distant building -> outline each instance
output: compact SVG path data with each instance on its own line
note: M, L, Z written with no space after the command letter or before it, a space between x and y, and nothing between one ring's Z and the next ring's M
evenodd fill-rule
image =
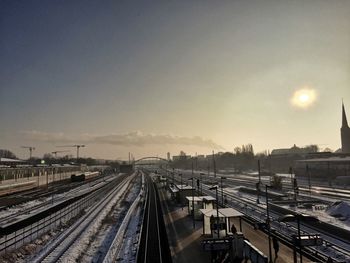
M205 160L206 159L205 155L197 155L196 158L201 161L201 160Z
M167 160L170 161L171 160L170 153L171 152L167 152Z
M191 159L191 155L177 155L179 156L174 156L172 157L173 161L175 161L186 160Z
M289 173L290 167L294 167L295 161L302 159L308 158L312 158L311 155L317 154L318 148L316 145L312 145L304 147L299 147L294 144L293 147L289 148L276 149L272 150L270 155L268 157L266 163L262 165L264 169L271 170L269 171L284 173Z
M341 139L342 153L350 153L350 128L348 125L344 104L342 104L342 120L341 135Z
M317 152L317 146L313 147L312 146L308 146L303 148L297 147L294 143L293 147L289 148L275 149L272 150L271 155L305 155L311 153Z

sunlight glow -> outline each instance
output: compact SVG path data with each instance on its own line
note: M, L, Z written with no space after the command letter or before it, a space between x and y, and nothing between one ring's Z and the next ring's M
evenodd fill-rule
M301 89L295 91L291 99L291 104L296 107L305 109L312 105L315 102L316 98L316 94L315 90L308 87L305 87Z

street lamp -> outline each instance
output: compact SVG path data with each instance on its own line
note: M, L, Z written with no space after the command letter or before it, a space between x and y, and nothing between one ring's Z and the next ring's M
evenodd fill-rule
M288 214L281 217L279 219L280 222L297 222L298 240L299 253L300 259L300 263L302 263L302 251L301 236L300 223L301 221L308 222L317 222L318 220L316 217L308 215L301 214L297 213L298 214ZM296 248L296 239L294 239L293 242L293 249L294 263L297 263Z
M193 215L192 213L193 217L193 227L195 230L195 218L194 203L194 178L192 178L194 177L190 178L187 180L192 180L192 209Z
M267 190L270 186L269 185L265 185L265 190L266 204L267 220L268 235L269 251L269 263L272 263L272 258L271 241L271 231L270 222L269 209L268 198L268 194Z
M228 179L225 177L220 177L221 183L221 189L222 201L222 205L224 208L224 204L223 189L223 180Z
M215 186L208 189L211 190L215 190L216 192L216 203L217 217L216 222L217 220L217 235L219 240L219 214L218 199L218 190L217 186Z

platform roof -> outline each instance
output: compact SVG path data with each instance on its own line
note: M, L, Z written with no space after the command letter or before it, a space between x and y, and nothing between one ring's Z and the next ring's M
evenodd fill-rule
M169 187L172 193L175 193L180 191L175 187L170 187L172 186Z
M0 158L0 162L15 163L23 163L26 161L17 159L3 158L4 157Z
M243 214L236 210L232 208L223 208L219 209L219 217L239 217L243 216ZM217 217L217 210L215 209L200 209L200 210L205 216L210 217L212 216Z
M193 201L200 202L204 200L205 201L212 201L217 200L214 197L210 196L194 196L194 198L192 196L186 196L186 198L188 201L192 201L193 199L195 200Z
M181 185L176 185L176 187L180 190L190 190L194 189L195 190L194 186L192 189L192 186L188 185L186 185L182 184L184 185L179 184Z

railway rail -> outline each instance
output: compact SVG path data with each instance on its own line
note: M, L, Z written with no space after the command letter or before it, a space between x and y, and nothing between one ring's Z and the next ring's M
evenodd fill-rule
M32 241L51 230L55 229L59 226L66 223L81 214L83 210L90 207L98 200L105 196L105 193L110 191L124 179L126 175L122 175L107 181L102 187L96 187L94 191L88 189L84 192L80 192L75 196L71 198L53 205L53 206L44 209L33 214L13 222L8 223L0 226L0 254L4 254Z
M46 262L44 263L53 262L64 262L65 257L69 257L69 249L79 246L79 243L84 234L93 230L96 220L103 220L99 217L103 210L107 209L107 206L110 206L113 199L115 199L116 195L120 195L126 190L128 185L134 177L129 177L121 182L119 185L106 194L104 198L98 202L83 216L77 221L61 235L46 247L44 251L40 253L37 257L32 260L32 262Z
M36 192L32 195L31 200L34 200L45 197L47 199L34 205L26 207L18 211L17 212L15 208L15 212L4 217L0 217L0 226L5 224L8 222L13 222L22 217L27 216L34 213L37 211L53 205L54 203L58 203L63 201L72 196L70 194L66 194L63 196L55 197L55 195L74 189L78 192L80 187L84 187L85 184L88 185L84 182L75 182L64 185L60 185L50 191L46 190ZM99 180L93 184L89 183L89 187L91 190L94 185L99 183Z
M164 223L162 210L159 199L158 192L150 176L147 176L146 178L148 190L147 191L147 201L145 204L145 210L142 228L142 232L139 247L137 258L137 263L153 263L172 262L167 237L167 235Z

